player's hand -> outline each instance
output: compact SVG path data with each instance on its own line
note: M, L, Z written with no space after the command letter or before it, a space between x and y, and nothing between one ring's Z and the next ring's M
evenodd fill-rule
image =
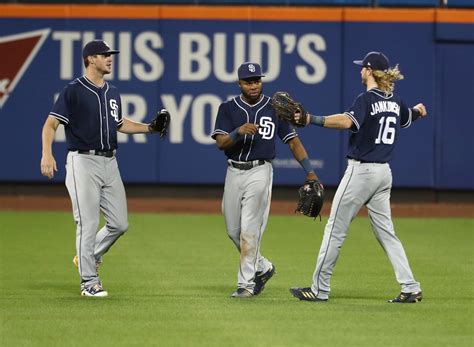
M294 115L294 119L296 123L299 123L307 125L309 124L310 116L310 114L308 113L306 113L306 120L303 121L305 122L300 122L300 119L302 116L300 112L296 112Z
M315 172L308 172L306 176L306 180L317 181L319 181L319 179Z
M51 180L54 176L54 172L58 172L56 162L53 156L49 155L43 155L42 159L41 160L41 171L42 175L47 177Z
M258 125L251 123L246 123L241 126L240 126L238 131L239 135L255 135L258 131Z
M419 111L420 115L420 117L424 117L428 115L427 114L426 107L421 103L418 104L413 107L413 108L417 109Z

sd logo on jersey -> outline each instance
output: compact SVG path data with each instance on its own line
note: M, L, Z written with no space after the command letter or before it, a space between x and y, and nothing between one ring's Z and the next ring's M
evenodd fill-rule
M110 99L110 101L111 115L115 120L117 123L119 120L118 109L119 107L116 100L114 99Z
M274 135L275 128L275 124L273 122L271 117L263 116L262 116L259 121L258 133L262 136L263 139L272 139Z
M51 30L49 28L40 30L0 37L0 56L2 56L2 64L0 64L0 110L10 95L33 60Z

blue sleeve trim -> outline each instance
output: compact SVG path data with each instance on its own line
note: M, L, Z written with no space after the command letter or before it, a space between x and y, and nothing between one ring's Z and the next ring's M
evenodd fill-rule
M351 131L355 133L359 132L360 126L357 120L352 114L348 112L344 112L344 115L348 116L352 121L353 123L353 127L351 127Z
M50 115L57 119L62 123L64 124L68 124L69 122L69 120L65 117L62 115L52 112L50 112Z
M290 140L293 138L298 137L298 134L295 132L293 132L287 135L282 139L283 143L285 143L285 144Z
M211 138L215 139L217 135L226 135L229 133L221 129L217 129L213 131L211 135Z

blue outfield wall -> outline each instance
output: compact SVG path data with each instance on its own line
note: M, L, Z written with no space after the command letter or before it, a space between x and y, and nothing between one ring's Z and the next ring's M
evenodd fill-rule
M39 170L41 154L41 130L56 95L68 81L82 74L81 46L92 38L102 38L121 51L114 61L114 70L109 79L122 93L123 114L146 123L162 105L171 111L172 120L169 136L164 141L149 135L119 135L119 162L124 181L132 183L158 183L221 184L224 180L226 166L224 154L218 150L210 136L219 104L239 92L236 80L236 69L241 62L247 60L260 61L267 76L264 80L264 92L269 95L278 90L287 90L312 113L325 115L344 111L364 88L360 81L360 69L351 62L371 50L381 50L389 56L393 64L398 63L406 79L397 83L397 91L410 106L422 101L427 106L430 116L401 131L392 166L395 187L415 187L441 189L474 189L473 169L474 145L470 132L474 127L474 115L470 105L473 98L474 22L436 25L431 21L416 22L403 20L390 22L350 20L298 20L294 18L255 20L237 18L229 20L201 18L83 18L79 16L57 17L3 16L0 10L0 53L3 57L0 69L0 115L4 129L0 142L4 152L0 181L45 181ZM323 182L329 186L336 186L345 169L344 156L349 133L309 126L298 131ZM279 144L274 164L276 186L301 184L304 174L286 145ZM66 148L61 126L53 147L59 169L54 181L64 181Z

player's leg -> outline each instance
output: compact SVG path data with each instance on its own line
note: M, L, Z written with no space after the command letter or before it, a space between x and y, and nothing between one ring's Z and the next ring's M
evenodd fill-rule
M222 204L222 212L224 216L227 231L228 235L240 253L240 239L241 217L241 203L243 191L241 188L242 177L239 170L233 167L229 167L226 174Z
M72 203L74 217L76 224L76 250L79 261L78 268L81 279L81 286L86 287L90 287L100 282L97 274L94 255L95 239L99 221L100 182L96 179L100 175L99 168L94 160L94 156L88 156L70 152L67 157L66 170L66 184Z
M225 221L228 235L240 253L241 251L240 235L241 225L241 203L243 191L242 185L243 177L240 170L229 166L228 168L225 180L224 191L222 202L222 211ZM251 296L251 292L239 288L231 295L238 297L247 297ZM239 278L241 270L239 262L239 269L237 277Z
M106 165L107 176L102 189L100 201L100 207L105 217L106 223L99 231L96 236L95 243L95 250L94 254L96 262L99 263L102 261L102 257L118 239L121 236L125 233L128 228L128 215L125 190L115 158L103 158Z
M266 258L260 253L261 239L258 245L257 258L257 264L256 271L254 279L255 284L254 289L254 295L258 295L263 291L265 287L267 282L273 277L276 272L275 266ZM261 229L261 235L265 232L268 220L270 208L271 200L271 194L273 182L273 167L271 167L271 180L269 184L269 194L267 208L263 216L263 223Z
M260 245L264 230L267 223L270 205L273 173L271 164L269 163L249 170L246 175L246 185L242 199L241 234L240 233L241 251L241 266L239 274L239 287L244 287L252 290L255 284L254 280L255 274L258 270L259 262L261 267L266 270L271 268L271 263L266 259L260 255Z
M386 253L393 267L395 274L397 280L401 286L402 292L408 293L421 291L420 284L415 280L402 244L395 233L391 218L390 199L390 194L392 182L392 177L389 165L385 164L380 166L381 170L380 175L383 179L382 185L367 204L368 211L373 231L378 241Z
M325 227L322 243L318 255L316 268L313 275L313 282L311 289L319 299L328 299L330 290L330 280L342 246L347 236L349 225L360 209L370 196L375 189L371 187L371 174L366 172L362 166L357 164L349 164L335 194L332 204L330 215L327 223Z
M271 199L273 180L273 169L269 163L271 170L270 177L270 181L271 182L267 183L269 188L268 193L268 198L266 202L267 207L262 217L263 218L263 222L260 229L262 236L266 229L268 221L271 203ZM256 268L257 273L265 273L271 269L273 265L269 260L262 255L260 250L261 248L261 239L258 245L257 256L257 270Z

